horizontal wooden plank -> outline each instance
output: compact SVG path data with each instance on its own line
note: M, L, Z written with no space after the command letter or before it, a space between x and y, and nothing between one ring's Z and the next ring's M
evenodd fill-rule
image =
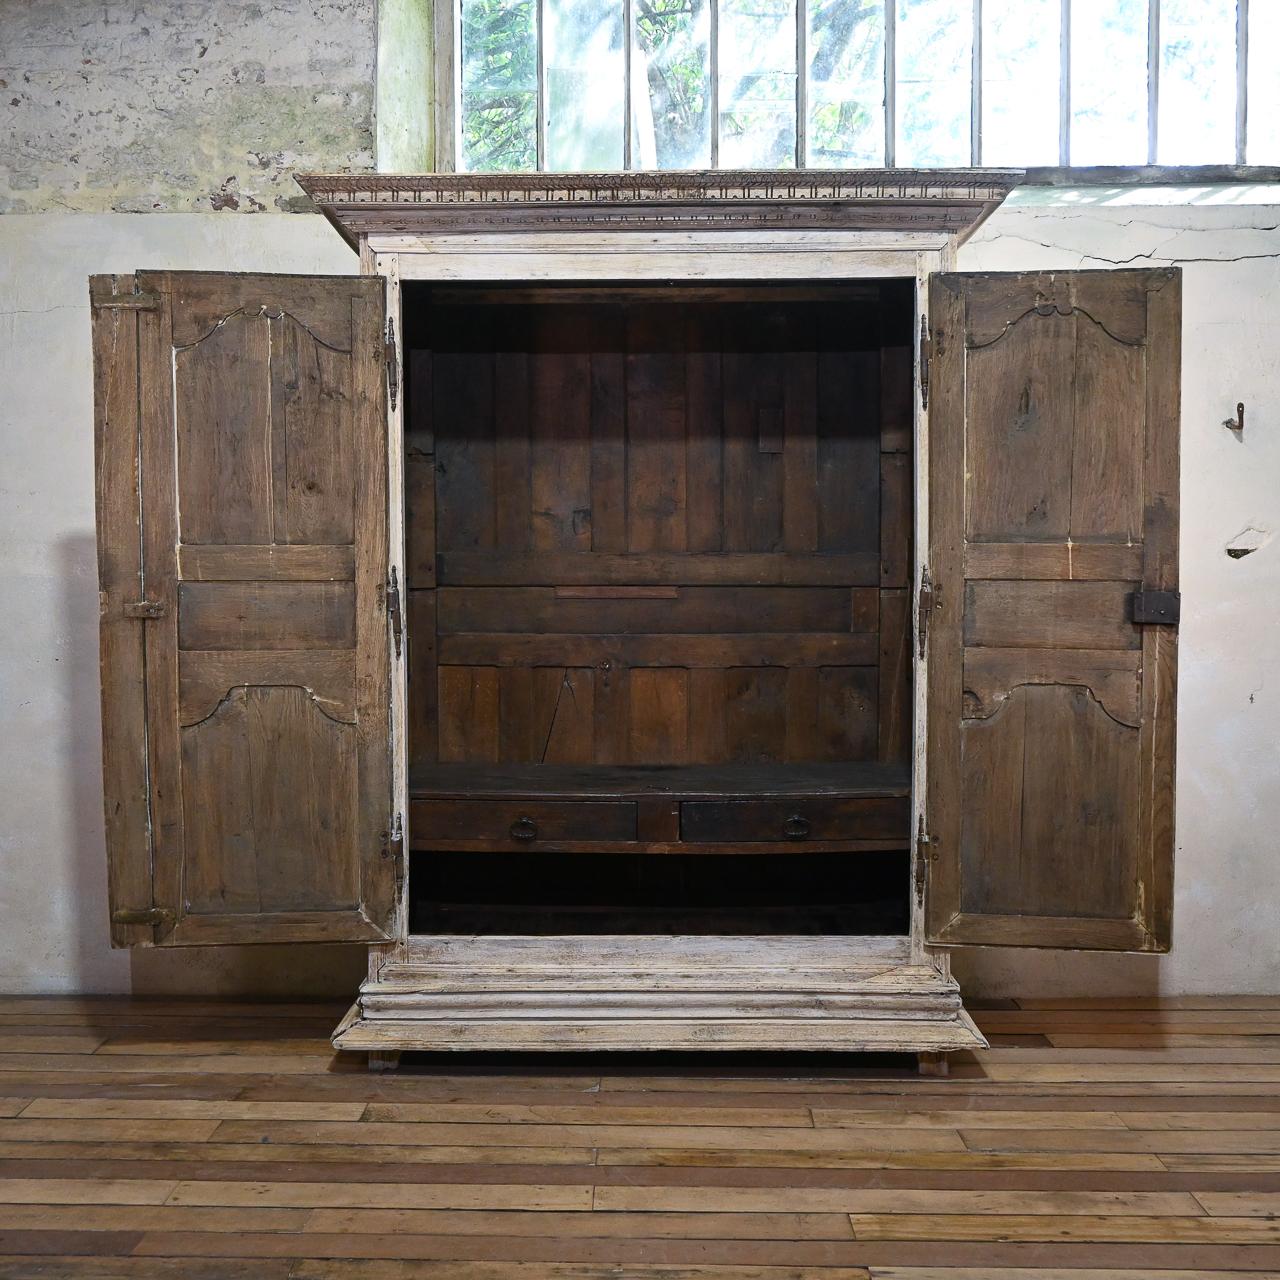
M878 594L875 588L690 586L679 591L675 599L559 599L555 587L440 587L437 592L437 626L442 637L462 633L553 633L622 636L665 634L844 632L874 633L878 624Z
M1120 582L1058 582L973 580L965 584L964 645L974 647L1099 649L1134 650L1141 648L1141 630L1130 621L1132 584Z
M814 633L798 635L760 633L608 635L503 632L442 635L437 646L440 665L516 667L529 666L587 667L607 663L622 667L670 667L696 669L723 669L735 667L874 667L879 660L878 636L870 633Z
M1087 1215L1051 1216L993 1214L989 1215L884 1213L852 1216L852 1224L857 1240L989 1240L1099 1243L1117 1241L1259 1245L1280 1243L1280 1223L1244 1218L1113 1216Z
M183 1181L176 1186L167 1202L178 1206L331 1207L484 1209L501 1208L534 1211L550 1210L584 1212L592 1208L593 1188L588 1184L429 1184L298 1182Z
M194 582L347 582L354 580L354 548L349 545L235 545L183 544L178 547L179 575L182 580Z
M301 1122L224 1121L215 1132L217 1142L297 1142L390 1143L400 1145L516 1145L530 1147L546 1145L673 1146L684 1131L678 1126L527 1124L517 1129L501 1124L374 1123L344 1124L313 1124ZM708 1127L700 1129L700 1140L725 1149L779 1146L789 1149L841 1150L849 1146L849 1136L840 1130L805 1130L792 1127ZM859 1146L865 1150L943 1151L960 1149L963 1144L952 1130L867 1129L859 1133Z
M353 584L307 583L192 583L179 584L179 648L186 650L222 650L249 649L272 650L353 648L355 636L355 596Z
M964 553L964 576L969 579L1047 580L1062 581L1107 580L1135 583L1142 578L1143 546L1133 543L1021 542L1009 543L967 542Z
M433 763L410 772L409 794L419 797L445 797L488 796L496 799L613 798L656 796L688 799L745 796L760 798L876 796L905 796L910 794L910 771L904 764L863 761L833 764L732 763L717 765L662 766L447 763Z
M521 554L502 551L451 551L437 556L438 581L443 586L629 585L716 586L876 586L879 582L879 557L873 553L835 554L767 552L682 553L678 554L644 553L623 554L553 551Z

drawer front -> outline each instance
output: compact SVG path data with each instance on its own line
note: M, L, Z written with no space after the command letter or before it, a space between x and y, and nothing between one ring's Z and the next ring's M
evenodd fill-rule
M910 842L910 801L904 797L821 798L780 800L687 801L681 805L681 838L689 842L787 842L855 840L901 840L904 847Z
M622 801L528 801L443 799L414 801L411 806L410 841L436 843L452 840L499 840L513 848L535 847L540 843L564 841L603 841L636 840L636 804Z

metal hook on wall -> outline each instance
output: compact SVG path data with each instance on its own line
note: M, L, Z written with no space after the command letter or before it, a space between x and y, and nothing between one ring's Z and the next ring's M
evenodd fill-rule
M1234 420L1230 419L1225 420L1223 424L1227 429L1243 434L1245 425L1245 407L1243 402L1238 402L1236 408L1236 417Z

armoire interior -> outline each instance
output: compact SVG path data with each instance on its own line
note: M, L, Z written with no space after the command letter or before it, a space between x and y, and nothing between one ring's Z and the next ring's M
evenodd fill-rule
M402 597L408 676L408 933L420 935L907 935L910 926L914 279L869 279L839 283L403 283L406 562Z

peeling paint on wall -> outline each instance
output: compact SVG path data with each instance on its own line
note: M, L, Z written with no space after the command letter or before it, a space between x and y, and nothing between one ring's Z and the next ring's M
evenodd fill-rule
M126 5L74 0L24 0L0 5L0 213L71 211L258 213L309 209L291 177L295 170L370 170L374 162L373 113L375 38L375 0L261 0L144 0Z

